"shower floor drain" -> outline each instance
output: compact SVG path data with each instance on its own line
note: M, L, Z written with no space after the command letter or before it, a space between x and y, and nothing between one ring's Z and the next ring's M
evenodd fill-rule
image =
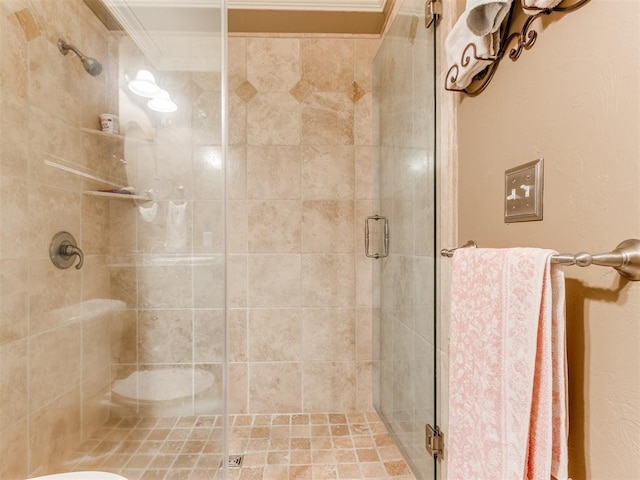
M242 465L243 459L243 455L229 455L227 464L229 468L240 468Z

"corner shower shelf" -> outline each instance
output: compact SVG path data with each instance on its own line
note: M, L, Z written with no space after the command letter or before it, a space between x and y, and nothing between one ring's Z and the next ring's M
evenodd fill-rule
M51 156L52 160L48 159L43 160L45 165L55 168L79 177L111 187L115 189L123 189L125 187L115 181L98 176L93 172L87 169L83 169L78 165L69 163L62 159ZM88 195L116 199L127 200L150 201L151 197L147 195L127 194L106 191L92 190L87 190L82 193Z
M103 137L108 137L113 139L117 139L124 140L124 139L136 141L142 143L152 143L155 139L147 138L141 138L133 136L126 136L119 134L115 134L104 132L100 130L92 129L84 127L80 127L80 131L86 133Z
M111 192L107 192L91 190L87 190L82 193L86 195L107 198L122 200L128 200L149 201L153 200L149 196L145 195L131 194L126 194Z

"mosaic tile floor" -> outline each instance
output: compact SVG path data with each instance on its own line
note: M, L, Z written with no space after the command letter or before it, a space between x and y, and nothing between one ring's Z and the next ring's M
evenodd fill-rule
M415 480L386 428L375 413L354 413L356 414L234 415L230 417L230 455L244 455L242 466L229 468L228 480L277 480L374 479ZM222 419L218 416L191 417L129 418L113 419L81 446L76 454L63 467L69 470L100 470L118 473L130 480L223 480L223 473L219 466L222 459Z

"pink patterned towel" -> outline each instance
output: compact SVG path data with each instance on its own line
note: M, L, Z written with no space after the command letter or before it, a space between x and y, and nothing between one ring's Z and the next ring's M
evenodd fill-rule
M449 435L447 443L449 480L549 480L552 476L559 480L567 480L567 423L564 274L558 266L549 263L553 251L529 248L501 249L469 249L456 250L453 261L450 354Z

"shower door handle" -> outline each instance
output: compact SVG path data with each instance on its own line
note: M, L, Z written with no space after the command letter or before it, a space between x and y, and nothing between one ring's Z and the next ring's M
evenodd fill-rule
M378 259L387 257L389 253L389 223L388 218L383 216L376 215L366 217L365 224L365 255L370 258ZM369 252L370 238L369 221L371 220L377 221L382 220L384 221L384 235L383 239L384 247L384 253L376 253L372 254Z

